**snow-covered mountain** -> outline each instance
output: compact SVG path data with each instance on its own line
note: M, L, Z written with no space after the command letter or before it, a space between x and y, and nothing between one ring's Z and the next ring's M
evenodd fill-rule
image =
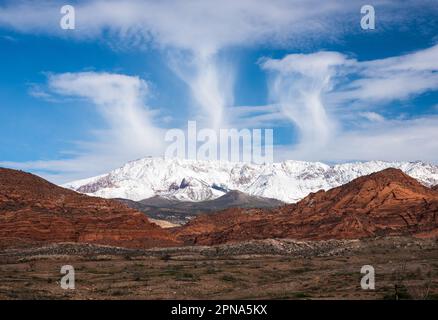
M145 158L130 162L121 167L106 174L65 184L63 186L87 194L107 198L123 198L137 201L157 195L165 198L189 201L202 201L217 198L231 190L237 190L251 195L272 198L291 203L300 200L311 192L315 192L321 189L327 190L344 184L358 177L382 170L389 167L398 168L427 186L438 185L438 166L420 162L392 162L376 161L348 163L331 166L320 162L288 161L260 165L238 162L208 161L154 158Z

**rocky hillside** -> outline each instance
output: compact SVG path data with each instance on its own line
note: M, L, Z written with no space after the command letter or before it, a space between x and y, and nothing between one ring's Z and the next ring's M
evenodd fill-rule
M156 246L167 246L179 244L173 236L158 226L150 222L144 214L128 207L116 201L87 196L52 184L43 179L31 174L13 170L0 168L0 247L37 245L47 243L71 242L84 243L93 243L117 246L146 248Z
M199 202L171 200L157 196L139 201L135 201L126 199L115 199L124 203L130 207L143 212L152 218L167 221L173 224L185 224L191 219L203 213L210 213L215 212L229 208L273 208L285 204L279 200L248 195L239 191L233 190L218 198L212 200L200 201Z
M209 245L251 240L278 238L287 238L300 240L351 239L381 236L412 236L424 238L438 238L438 192L424 185L397 169L388 169L358 178L340 187L312 193L296 204L287 204L274 208L232 208L222 211L198 216L185 225L164 230L147 219L146 215L117 201L87 196L52 184L34 175L18 171L0 168L0 248L68 242L99 244L131 248L144 248L174 246L185 244L200 244ZM224 199L230 203L245 201L246 195L234 192ZM163 204L162 199L153 199L152 204ZM224 204L219 199L212 203Z
M253 239L278 238L286 238L311 240L334 239L349 239L395 235L410 235L420 237L438 237L438 193L431 189L424 186L398 169L388 169L358 178L347 184L327 191L320 191L309 195L297 204L287 205L271 210L247 209L229 209L214 215L202 216L196 218L183 227L175 229L176 235L187 243L204 244L215 244Z

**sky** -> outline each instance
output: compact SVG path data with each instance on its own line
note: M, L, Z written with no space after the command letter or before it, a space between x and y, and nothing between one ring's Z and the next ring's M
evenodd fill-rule
M164 136L167 130L175 128L185 129L189 120L196 120L199 128L272 128L274 133L274 161L291 159L332 163L373 160L438 162L438 7L436 1L351 1L233 0L211 1L200 0L130 1L0 1L0 166L30 171L57 183L98 175L120 166L128 161L148 156L162 156L166 147ZM61 7L67 3L75 8L75 29L67 30L60 28ZM375 11L375 29L361 29L361 6L372 5Z

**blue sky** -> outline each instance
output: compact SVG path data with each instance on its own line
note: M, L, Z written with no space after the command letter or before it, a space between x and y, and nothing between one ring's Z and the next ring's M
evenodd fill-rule
M274 128L275 160L289 159L334 162L358 160L421 160L438 163L438 28L437 7L435 1L370 1L376 11L376 30L363 30L360 26L361 1L240 1L164 1L159 4L148 1L72 1L76 11L76 30L62 30L59 26L61 1L0 1L0 165L32 171L58 183L103 173L135 158L163 154L163 133L169 128L185 128L188 120L198 120L203 127Z

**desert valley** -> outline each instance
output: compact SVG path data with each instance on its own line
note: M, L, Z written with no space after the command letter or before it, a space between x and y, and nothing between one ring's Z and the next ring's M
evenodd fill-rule
M336 187L312 191L298 202L288 203L281 200L223 188L220 195L195 201L174 197L188 191L193 196L193 176L182 177L180 184L167 189L173 196L156 195L141 201L117 197L106 199L81 193L55 185L35 175L10 169L0 169L0 298L121 299L247 299L254 298L277 299L318 299L322 298L353 299L438 299L438 191L435 185L415 179L400 169L389 167L382 170L356 177ZM76 290L64 290L59 286L60 268L64 265L74 266L76 273ZM376 290L362 290L360 283L362 265L372 265L376 271ZM117 188L117 184L106 178L107 187ZM98 191L94 181L86 191ZM432 171L427 181L431 182L434 176ZM288 190L282 190L282 200ZM307 178L301 174L300 183Z

